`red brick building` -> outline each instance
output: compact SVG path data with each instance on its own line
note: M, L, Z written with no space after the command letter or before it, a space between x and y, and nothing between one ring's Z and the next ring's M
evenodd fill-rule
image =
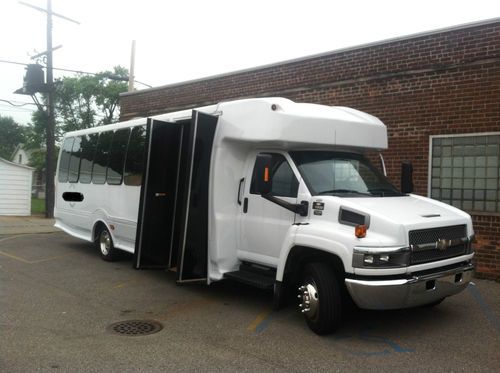
M468 211L473 217L475 230L478 238L476 260L477 276L500 280L500 19L486 21L345 49L257 68L129 93L121 95L121 119L157 114L216 103L225 100L249 97L282 96L296 101L353 107L379 117L388 127L389 149L384 152L389 178L399 186L400 162L408 160L414 164L415 193L441 200Z

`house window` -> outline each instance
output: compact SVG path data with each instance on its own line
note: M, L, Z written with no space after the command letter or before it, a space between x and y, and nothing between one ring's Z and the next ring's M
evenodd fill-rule
M23 155L19 154L18 161L19 164L23 163L22 162L22 156Z
M492 212L496 213L500 212L500 133L491 134L450 136L437 136L430 139L431 154L430 165L430 197L467 211Z

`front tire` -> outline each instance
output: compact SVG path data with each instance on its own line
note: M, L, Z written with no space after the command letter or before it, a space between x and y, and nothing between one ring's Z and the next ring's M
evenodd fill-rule
M102 228L98 234L95 242L98 249L100 253L101 258L106 261L115 261L119 259L119 251L114 246L112 238L110 233L106 227L102 227Z
M299 286L299 308L304 315L306 321L310 329L318 335L323 335L332 333L340 326L342 315L342 303L341 290L336 276L332 268L324 263L310 263L305 266Z

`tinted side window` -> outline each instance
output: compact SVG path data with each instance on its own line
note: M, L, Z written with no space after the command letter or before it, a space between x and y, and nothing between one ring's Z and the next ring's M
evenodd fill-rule
M271 194L275 196L288 197L297 197L299 183L291 167L283 155L272 153L272 166L271 164L272 172L272 189ZM254 170L250 189L250 193L257 194L255 191L255 180L256 176Z
M123 175L124 163L126 151L130 133L130 128L123 129L117 130L114 134L110 152L107 173L107 184L117 185L121 184Z
M70 159L69 164L69 169L68 182L77 182L78 180L80 165L81 147L82 137L75 137L73 145Z
M113 135L112 130L107 132L102 132L99 137L94 159L92 171L92 183L97 184L104 184L106 177L106 170L108 162L109 157L109 153Z
M65 138L60 155L58 174L58 182L68 182L68 171L71 153L73 145L74 138Z
M80 169L79 182L84 183L90 183L91 179L92 170L92 166L94 155L96 148L99 135L98 133L87 135L82 137Z
M127 185L140 186L142 181L143 160L146 134L146 127L144 126L133 127L131 134L126 159L124 177L124 183Z

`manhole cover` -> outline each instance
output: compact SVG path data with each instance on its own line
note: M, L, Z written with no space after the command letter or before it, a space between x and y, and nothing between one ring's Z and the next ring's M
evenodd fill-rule
M128 336L139 336L153 334L158 332L162 330L163 326L159 322L151 320L127 320L111 324L107 328L107 330L113 333Z

